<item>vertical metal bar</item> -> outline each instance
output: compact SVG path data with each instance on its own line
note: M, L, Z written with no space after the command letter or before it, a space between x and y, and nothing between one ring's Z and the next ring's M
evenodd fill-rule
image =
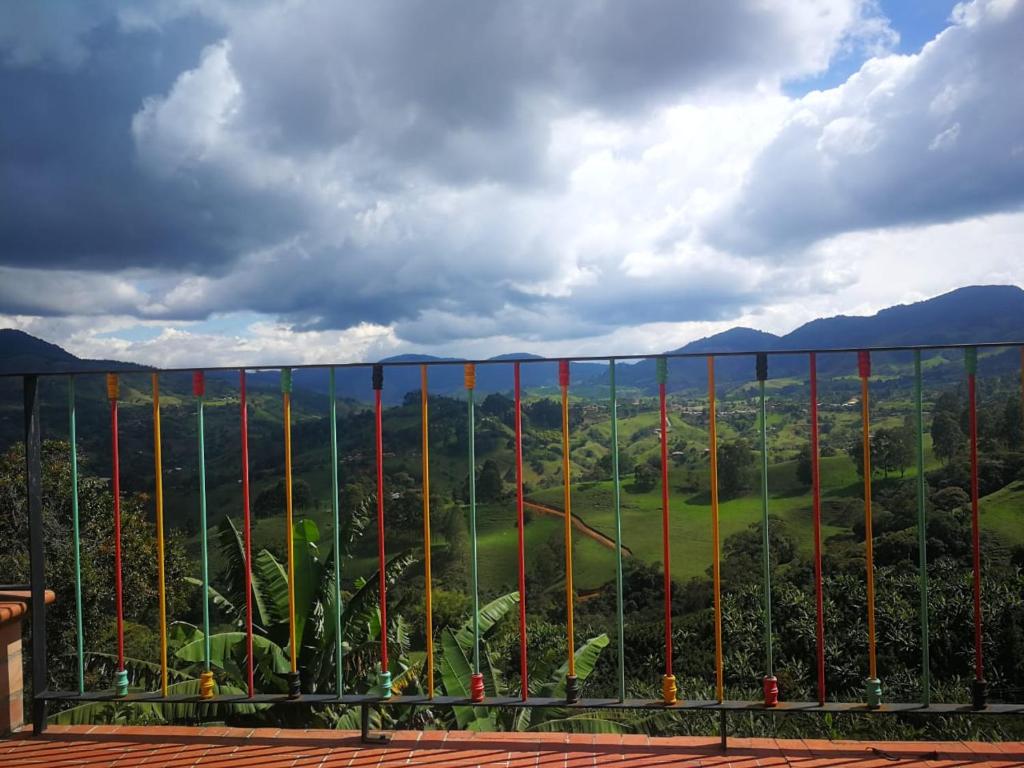
M817 376L815 352L809 355L810 381L810 421L812 485L815 591L816 613L816 649L818 702L823 706L826 696L824 637L823 586L822 551L821 546L821 498Z
M667 437L668 425L666 400L667 374L667 358L659 357L656 362L659 398L660 450L661 472L663 584L664 616L665 670L662 680L663 703L675 704L677 696L676 680L673 674L672 644L673 638L672 625L671 579L670 522L670 504Z
M475 461L475 410L474 405L475 367L471 363L465 365L464 381L467 394L468 459L471 554L472 608L473 650L472 655L472 668L470 686L471 698L475 701L483 700L484 688L480 664L480 633L478 563L477 505L476 492Z
M756 354L756 375L759 385L760 454L761 469L762 547L764 618L764 638L766 658L766 671L762 682L765 706L775 706L778 702L778 686L774 671L772 635L772 608L771 587L768 480L768 457L767 420L765 383L768 375L768 362L767 353L762 352Z
M46 700L40 696L48 689L45 584L45 535L43 521L41 477L41 430L39 409L38 376L28 375L23 378L24 400L24 430L26 473L26 494L29 525L30 579L32 641L32 684L33 690L32 711L33 733L38 736L46 730Z
M168 645L167 640L165 550L163 489L162 478L162 457L160 411L159 376L156 372L151 375L154 448L154 473L155 480L154 489L156 521L158 597L161 667L161 692L163 696L168 696Z
M383 463L383 407L382 400L383 378L383 365L377 364L372 367L372 385L374 392L375 422L375 451L377 494L378 573L380 624L380 661L377 679L377 687L382 698L390 698L392 680L389 666L387 628L387 581L386 570L384 482Z
M709 474L712 532L712 563L715 634L715 663L716 697L720 703L724 698L724 675L721 592L721 554L718 483L717 431L715 369L715 359L710 355L707 359L708 379L709 413ZM725 719L723 715L723 733Z
M920 610L921 648L922 652L921 685L921 702L924 707L930 705L929 621L927 543L924 462L922 371L920 350L914 352L914 369L915 373L914 398L916 417L917 519L919 559Z
M559 383L561 391L562 421L562 454L564 523L565 567L567 654L566 699L570 703L574 703L578 698L578 684L575 667L574 598L573 573L571 489L570 447L569 428L569 408L570 362L564 359L559 362Z
M519 612L520 632L520 647L521 699L527 701L529 694L527 617L526 610L525 556L525 524L523 478L523 460L521 404L521 386L520 363L516 362L514 366L514 400L516 471L516 489L518 536L518 585L520 596Z
M865 527L866 589L869 675L865 682L865 698L868 706L874 708L881 704L881 683L877 674L873 540L871 439L870 428L870 400L869 381L871 374L870 352L861 350L858 354L858 371L861 382L861 413Z
M335 603L335 622L336 693L340 698L344 693L343 665L342 623L341 554L341 535L338 462L336 389L335 367L330 367L329 372L329 397L331 476L333 527ZM431 692L432 696L432 660L428 654L428 668L430 672ZM428 621L428 652L430 648L429 619ZM427 577L429 586L429 548L428 557ZM429 598L428 600L428 617L429 615Z
M115 690L118 696L126 696L128 688L128 676L125 668L124 655L123 583L122 574L121 515L118 412L119 382L116 374L107 374L107 391L110 409L111 433L114 557L115 596L116 602L116 625L118 665L114 680Z
M248 417L246 375L245 369L241 369L239 373L240 398L241 468L243 515L245 562L244 584L246 593L246 605L247 691L250 698L254 695L254 656L252 566L251 516L248 435Z
M616 563L616 593L618 670L618 692L620 701L625 699L625 660L623 575L622 554L621 489L617 422L616 367L615 359L611 359L609 365L611 433L611 448L615 521Z
M210 614L209 610L210 594L208 551L208 534L205 459L205 436L204 413L205 380L202 370L193 373L193 393L197 400L198 466L200 521L201 566L203 602L202 611L204 642L204 669L200 676L200 697L211 698L214 694L214 683L211 665Z
M763 379L759 384L759 407L761 462L761 496L762 518L762 558L764 601L764 638L766 658L766 677L773 677L772 613L771 596L770 547L768 505L768 471L765 384Z
M76 420L75 381L73 376L69 376L68 383L69 437L71 469L71 490L75 585L76 648L77 662L77 682L79 695L84 693L84 650L81 578L81 553L79 507Z
M283 368L281 372L285 461L285 515L287 562L289 626L289 652L290 670L287 676L289 697L296 698L301 694L301 681L298 671L298 658L300 650L297 635L295 592L295 573L292 462L291 419L291 404L292 382L291 369Z
M467 393L468 423L468 454L470 521L471 553L471 579L473 587L473 596L472 600L473 610L472 620L473 632L473 646L472 661L474 673L480 673L479 602L477 548L475 457L474 399L473 390L469 389Z
M977 410L976 399L977 349L972 347L964 350L968 379L970 463L972 537L972 581L973 589L975 678L972 684L972 701L974 708L981 709L986 705L987 689L984 673L983 634L983 614L982 603L979 502L980 498L979 484Z
M423 498L422 503L424 543L425 611L427 690L428 698L433 698L435 689L435 674L433 636L431 545L429 430L428 366L425 364L421 366L421 412L422 490Z

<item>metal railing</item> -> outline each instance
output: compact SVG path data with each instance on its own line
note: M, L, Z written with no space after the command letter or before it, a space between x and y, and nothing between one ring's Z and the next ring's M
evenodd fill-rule
M728 714L740 712L826 713L1024 714L1024 704L988 703L983 660L976 395L977 349L1022 348L1022 342L817 349L482 360L444 360L290 366L272 365L151 370L153 423L162 682L160 691L129 692L125 662L121 587L118 431L118 374L105 371L52 371L3 375L23 378L26 473L31 564L33 732L45 731L48 701L111 701L165 703L343 705L361 707L363 735L367 739L371 706L419 706L568 707L572 709L635 709L719 712L724 744ZM302 691L296 653L290 653L286 693L259 692L254 685L246 371L280 370L284 433L290 648L295 648L295 607L292 530L291 399L293 369L324 368L329 371L330 447L335 548L340 530L335 368L368 368L374 397L379 599L382 626L376 692L372 694L347 693L342 675L341 626L336 627L336 690L329 694ZM480 662L475 471L470 471L469 500L474 638L469 696L435 696L431 612L428 378L431 367L463 365L467 401L469 466L475 467L474 404L477 365L510 365L513 375L522 695L510 697L486 696ZM86 691L83 679L80 578L75 583L78 606L78 691L48 690L39 385L40 377L66 377L68 383L76 573L79 558L74 378L91 374L106 374L112 443L118 666L113 690ZM973 615L975 668L970 704L938 704L930 701L929 640L921 353L963 350L968 393L971 486ZM921 617L921 700L914 702L883 702L876 663L875 644L870 425L871 354L881 352L908 352L913 355L917 472L917 519ZM826 699L822 577L821 496L818 431L817 356L856 353L861 398L868 645L868 665L863 702L835 702ZM817 701L780 700L773 658L768 519L768 471L765 391L770 356L805 356L808 364L816 625ZM758 381L765 672L762 701L727 700L724 691L715 384L715 359L746 356L755 358L754 373ZM669 360L694 358L707 360L708 409L715 643L715 700L679 700L673 669L666 400ZM581 698L574 667L575 651L569 420L570 362L608 363L616 556L618 697ZM622 602L622 529L617 425L616 362L654 359L659 400L664 580L665 667L660 701L626 698ZM564 698L530 697L526 617L521 366L557 363L562 415L562 467L564 483L567 672ZM393 695L387 644L382 398L386 368L416 366L421 370L424 547L426 586L426 695ZM199 695L179 695L168 692L159 383L161 374L192 371L198 434L205 660ZM203 407L206 371L239 371L247 641L246 693L236 695L218 694L211 668ZM340 558L334 557L336 599L340 602Z

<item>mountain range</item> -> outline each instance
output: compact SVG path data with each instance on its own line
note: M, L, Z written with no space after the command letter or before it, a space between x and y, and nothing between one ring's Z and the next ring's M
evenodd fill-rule
M740 326L690 343L670 352L715 353L995 342L1024 343L1024 290L1014 285L967 286L921 302L890 307L870 316L837 316L813 320L782 336ZM102 369L114 371L147 370L145 366L127 362L80 359L58 346L17 330L3 328L0 332L0 373L74 371ZM419 365L387 368L385 375L385 398L392 403L420 387ZM703 359L683 360L672 360L668 371L671 390L700 386L706 377L706 364ZM656 385L654 358L617 366L617 383L649 391ZM365 368L342 368L337 373L338 396L366 400L370 394L370 371ZM483 365L477 367L477 389L482 392L511 390L511 365ZM463 369L458 365L431 367L429 385L431 392L445 394L463 390ZM525 363L521 368L524 389L557 386L556 362ZM753 361L747 357L718 359L715 372L722 381L741 381L753 379ZM607 381L607 364L578 361L572 364L573 385L601 385ZM294 387L321 393L327 392L327 369L299 369L294 372ZM770 376L777 377L806 374L807 360L801 356L772 358ZM827 375L857 370L852 354L821 355L818 369ZM276 372L257 372L249 377L253 387L277 387L279 379ZM381 362L443 362L446 358L402 354ZM988 366L1007 364L1016 357L1008 352L988 358ZM491 359L537 359L535 355L516 352ZM234 378L234 374L210 374L211 378ZM878 355L880 363L900 355Z

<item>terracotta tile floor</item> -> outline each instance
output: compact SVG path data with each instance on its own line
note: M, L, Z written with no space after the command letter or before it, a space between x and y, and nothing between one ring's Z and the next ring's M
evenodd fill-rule
M883 743L748 739L731 739L727 753L721 753L717 739L701 738L654 739L641 736L568 736L564 734L508 734L452 732L398 732L387 746L364 746L352 732L212 728L79 726L53 727L40 739L24 732L0 741L0 768L18 768L22 766L52 766L59 768L117 767L174 768L229 766L236 768L275 768L282 766L313 768L396 768L401 765L428 768L495 766L506 768L564 768L590 766L615 766L619 768L652 768L656 766L716 766L738 768L777 766L864 768L868 766L1024 766L1024 743Z

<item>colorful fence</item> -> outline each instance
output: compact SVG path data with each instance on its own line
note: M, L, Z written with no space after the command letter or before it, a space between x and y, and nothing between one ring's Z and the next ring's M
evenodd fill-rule
M379 609L382 626L387 626L386 544L383 407L382 398L387 366L419 365L421 374L423 519L426 625L425 696L393 695L386 631L381 633L374 694L348 693L342 673L341 612L335 610L335 691L304 693L295 653L291 654L286 693L261 693L254 688L250 499L246 370L239 370L242 512L245 559L247 695L218 695L210 663L209 573L204 431L205 371L192 373L198 436L199 506L205 660L198 697L168 695L167 640L159 377L164 371L151 373L155 472L156 537L161 646L161 690L129 693L125 667L120 522L118 417L119 375L106 373L111 430L117 649L117 666L113 691L85 691L81 617L82 594L78 574L80 552L77 485L75 378L90 372L23 374L28 504L32 557L34 724L37 733L45 728L46 701L107 700L159 702L205 701L230 704L252 702L342 703L364 707L364 731L367 706L390 704L541 706L700 709L725 713L734 711L827 712L1024 713L1024 704L988 704L983 659L976 397L977 347L1016 347L1020 344L981 344L973 346L781 351L770 356L805 355L808 365L816 646L817 701L787 701L778 686L773 659L766 400L769 353L672 354L655 357L659 404L664 584L664 669L661 700L626 699L623 619L622 529L617 422L616 363L646 356L580 357L572 360L609 362L611 449L615 515L618 696L610 699L581 698L575 671L575 652L569 420L570 359L558 359L565 514L566 690L565 700L530 697L526 613L521 366L552 360L400 362L370 365L368 389L374 393L375 469L377 489L376 527L379 573ZM469 473L473 651L468 699L436 695L431 607L429 414L428 385L429 367L463 364L467 405L469 466L475 467L474 395L477 365L511 365L513 387L520 643L522 684L519 697L489 697L481 668L475 471ZM973 616L975 669L970 705L931 704L930 696L928 595L922 397L922 351L963 349L968 398L971 484ZM885 703L877 664L870 461L870 388L872 351L913 353L917 470L917 516L920 584L921 698L918 702ZM818 355L856 352L861 394L867 611L867 666L863 702L840 702L827 699L823 598L817 371ZM761 527L765 666L762 701L727 701L724 689L715 370L716 357L754 357L753 375L758 384L757 426L760 444ZM669 359L706 357L708 406L714 630L715 701L690 701L678 690L673 670L666 390ZM47 691L45 612L42 591L45 580L42 542L38 379L42 376L67 376L76 590L78 690ZM292 483L291 416L292 368L280 368L284 435L285 520L291 648L296 648ZM334 546L340 547L339 465L336 414L335 368L361 365L329 366L330 455ZM340 558L334 559L335 585L341 584ZM1024 351L1023 347L1021 389L1024 397Z

